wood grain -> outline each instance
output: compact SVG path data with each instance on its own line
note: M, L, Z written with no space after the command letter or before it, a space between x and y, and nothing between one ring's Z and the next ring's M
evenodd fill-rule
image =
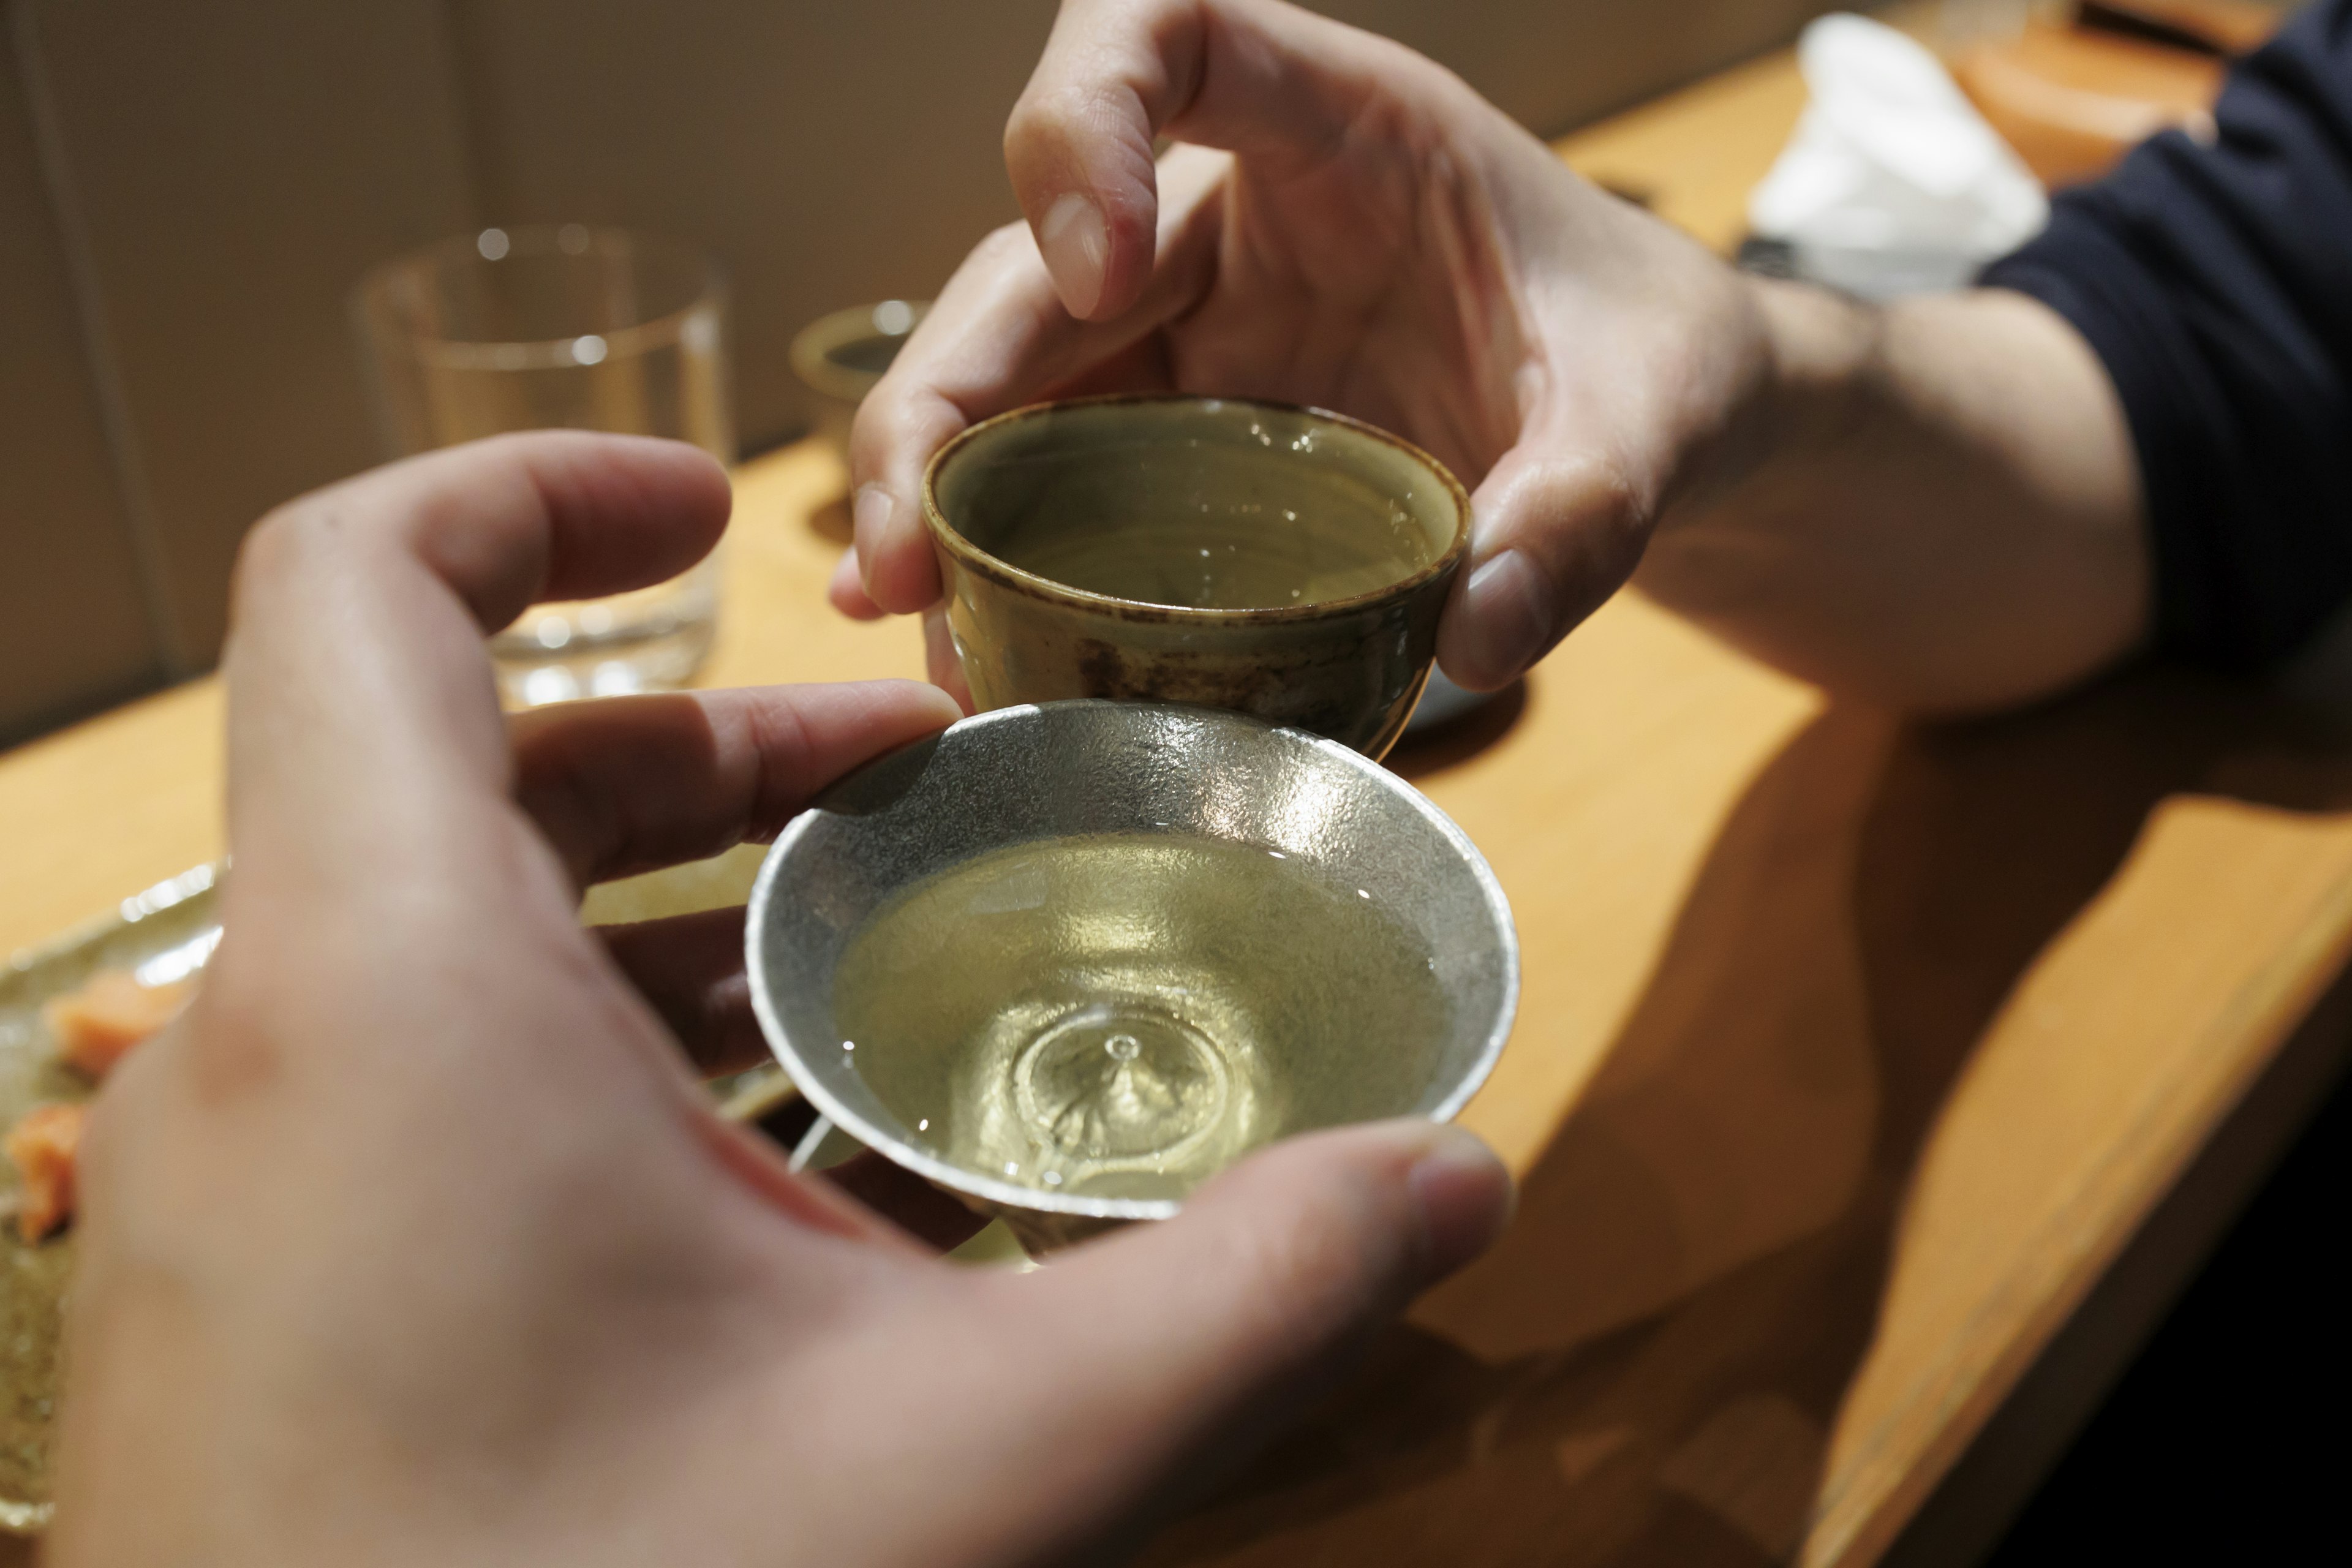
M1304 1424L1153 1542L1149 1562L1239 1564L1867 1563L1885 1550L2199 1154L2342 964L2352 936L2352 756L2263 699L2172 672L2144 670L2032 713L1934 729L1826 700L1628 595L1580 628L1508 701L1394 760L1485 847L1517 912L1528 974L1517 1035L1467 1119L1523 1175L1520 1217L1496 1254L1426 1300ZM25 942L217 850L218 694L203 683L0 760L0 815L41 829L0 840L0 945ZM801 447L743 469L716 681L915 673L913 628L843 623L820 602L841 475L828 456ZM1662 212L1721 244L1801 102L1781 56L1580 137L1563 150L1576 166L1650 191Z

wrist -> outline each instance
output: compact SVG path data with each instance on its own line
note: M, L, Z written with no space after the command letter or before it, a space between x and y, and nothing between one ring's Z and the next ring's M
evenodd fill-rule
M1882 384L1887 324L1883 309L1807 285L1735 273L1739 352L1746 363L1712 439L1685 447L1685 473L1658 521L1636 579L1654 599L1751 647L1753 622L1782 618L1786 567L1839 489L1837 471L1867 445L1875 386Z
M1886 323L1884 309L1810 285L1748 277L1764 341L1765 372L1759 381L1753 419L1758 431L1758 457L1746 478L1769 481L1774 476L1803 470L1845 444L1864 417L1884 354Z
M1883 355L1884 319L1879 308L1816 288L1740 273L1732 275L1733 309L1717 318L1717 331L1727 337L1741 365L1706 429L1685 435L1682 454L1657 522L1661 540L1686 532L1706 520L1740 512L1755 498L1784 487L1839 450L1866 415L1868 394Z

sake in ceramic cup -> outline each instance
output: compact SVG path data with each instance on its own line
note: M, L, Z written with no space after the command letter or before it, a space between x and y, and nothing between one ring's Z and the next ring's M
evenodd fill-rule
M1079 698L1164 701L1227 709L1327 737L1377 759L1400 735L1432 671L1439 612L1467 551L1472 510L1463 486L1431 455L1377 427L1329 412L1236 399L1147 394L1079 399L1015 410L969 428L935 456L925 476L922 505L947 580L947 622L979 709Z

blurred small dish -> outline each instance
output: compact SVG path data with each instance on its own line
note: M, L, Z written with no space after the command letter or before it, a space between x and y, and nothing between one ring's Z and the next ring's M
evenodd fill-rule
M902 345L929 309L929 301L891 300L830 312L803 328L791 343L790 359L795 374L809 394L818 432L846 463L850 434L859 405L887 372Z

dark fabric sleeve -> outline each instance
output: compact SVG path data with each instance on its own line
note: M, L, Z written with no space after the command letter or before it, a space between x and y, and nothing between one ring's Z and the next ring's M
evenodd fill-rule
M2156 563L2158 641L2166 650L2231 670L2253 671L2293 652L2352 595L2352 0L2319 0L2231 73L2215 114L2219 135L2210 147L2169 132L2134 150L2107 179L2055 196L2051 225L2040 237L1988 268L1981 282L2036 296L2071 321L2105 363L2129 422L2143 479Z

